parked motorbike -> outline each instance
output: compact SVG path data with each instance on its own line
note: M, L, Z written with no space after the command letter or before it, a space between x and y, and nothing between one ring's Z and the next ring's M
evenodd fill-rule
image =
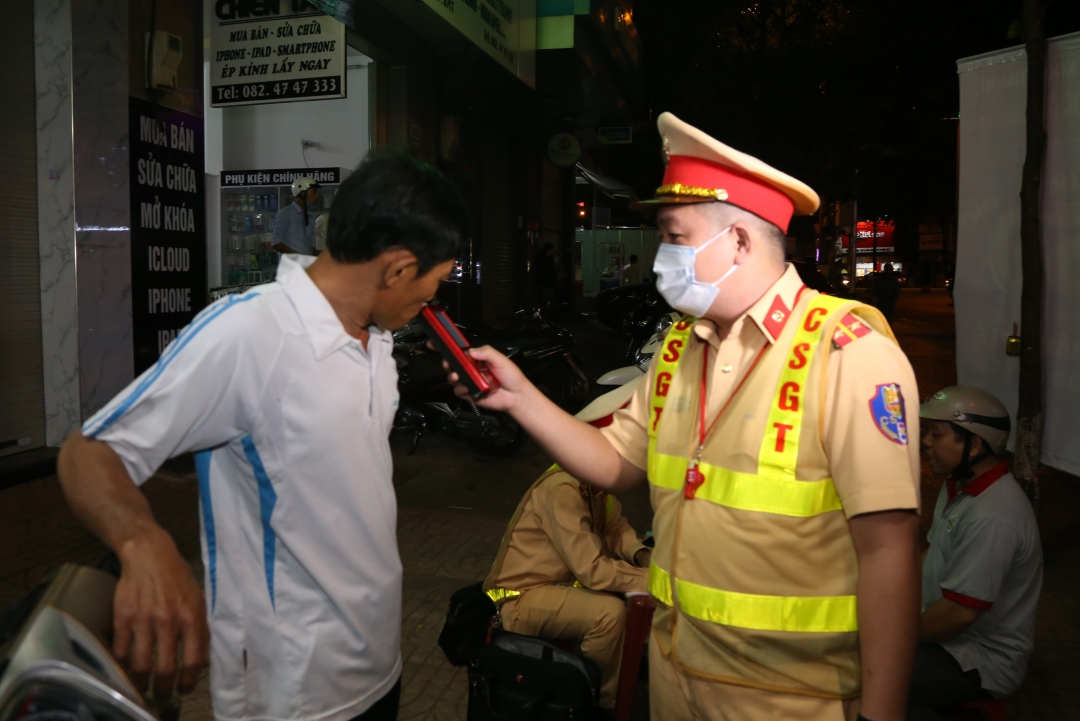
M557 324L560 319L573 312L572 304L563 301L550 301L515 312L513 318L513 326L522 331L558 331L563 329Z
M621 386L646 374L655 352L662 346L663 341L672 325L681 318L681 314L673 311L662 314L658 317L650 316L643 321L643 325L652 332L633 354L633 364L610 371L599 378L596 383L601 386Z
M7 721L87 721L156 721L160 718L178 717L179 705L164 703L150 707L109 652L113 594L118 577L101 570L67 564L53 572L35 591L0 615L0 719Z
M630 311L625 318L623 324L623 333L628 339L625 355L629 359L634 357L635 353L642 345L646 344L652 335L665 332L672 322L669 318L673 317L677 320L681 316L670 308L666 303L650 301Z
M478 452L490 455L511 455L524 442L525 432L509 415L484 409L453 394L453 387L447 382L441 356L428 348L426 336L418 323L411 323L395 333L394 357L398 367L401 398L394 425L395 429L406 430L414 435L409 454L415 452L421 438L429 430L438 430L465 442ZM561 329L538 331L503 330L482 327L471 328L458 324L459 328L472 345L490 345L501 351L522 368L528 378L549 398L561 406L583 402L589 394L589 382L569 352L575 341L570 333Z
M597 319L614 330L627 334L628 330L626 323L629 315L643 306L654 307L664 312L671 310L660 295L654 283L645 283L609 289L601 292L596 296L597 310Z

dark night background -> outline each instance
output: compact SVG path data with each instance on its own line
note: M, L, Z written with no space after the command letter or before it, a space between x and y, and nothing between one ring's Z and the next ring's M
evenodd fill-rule
M858 197L861 219L889 216L897 219L897 249L903 254L904 235L913 240L918 218L954 216L959 92L955 60L1020 44L1020 0L947 2L940 0L765 0L755 3L726 0L635 0L633 20L645 43L644 63L649 116L648 129L633 153L609 158L612 174L632 184L640 197L650 197L662 174L654 117L668 110L731 146L754 155L812 185L826 203ZM1046 11L1047 38L1080 30L1080 0L1055 0Z

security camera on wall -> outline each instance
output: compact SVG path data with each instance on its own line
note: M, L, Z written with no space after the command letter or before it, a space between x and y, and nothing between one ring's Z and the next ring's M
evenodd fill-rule
M177 88L177 74L183 55L181 37L163 30L154 31L152 45L150 32L144 33L145 51L149 80L147 87L164 90L171 90Z

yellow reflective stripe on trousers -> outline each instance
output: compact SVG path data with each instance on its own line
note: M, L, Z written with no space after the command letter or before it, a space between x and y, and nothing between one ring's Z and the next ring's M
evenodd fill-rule
M772 596L739 593L710 588L676 579L675 592L680 610L693 618L728 626L766 631L821 633L853 632L858 630L856 596L796 597ZM671 576L653 563L650 567L649 590L656 599L669 606L673 606Z
M814 355L821 343L822 329L829 316L843 305L850 302L824 295L818 295L811 299L802 317L797 318L798 324L795 335L787 352L769 414L759 452L758 476L795 480L808 376Z
M493 602L497 603L520 596L523 592L515 590L502 588L494 588L484 592ZM571 586L575 588L583 588L585 587L576 579Z
M797 517L808 517L843 509L832 480L828 478L817 481L800 481L743 473L701 462L697 468L705 475L705 481L696 492L695 498L735 509ZM653 485L674 490L681 490L685 481L688 459L654 452L649 459L648 477Z
M500 588L495 588L485 591L485 593L493 602L498 603L521 595L521 592L515 590Z

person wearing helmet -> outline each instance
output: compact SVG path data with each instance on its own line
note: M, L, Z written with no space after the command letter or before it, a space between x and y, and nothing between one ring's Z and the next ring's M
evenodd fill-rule
M513 516L490 573L484 581L483 589L498 606L505 630L552 640L570 640L580 644L581 654L597 663L601 673L600 707L614 709L622 653L626 608L621 594L646 594L651 550L642 543L621 512L621 506L614 496L583 483L554 464L526 491ZM633 381L594 400L575 417L599 428L610 425L614 412L627 405L639 381Z
M919 640L909 698L908 721L948 718L942 713L966 701L1008 696L1021 686L1033 648L1035 614L1042 581L1042 550L1035 516L1027 497L1010 472L1003 456L1010 431L1009 415L1003 404L991 394L974 386L951 386L934 394L920 406L923 451L931 471L947 478L937 502L923 565L922 612L919 625Z
M319 184L311 176L303 176L294 180L291 187L295 202L281 209L275 217L272 240L272 248L283 254L294 253L304 255L315 255L315 238L316 220L314 213L318 199Z

